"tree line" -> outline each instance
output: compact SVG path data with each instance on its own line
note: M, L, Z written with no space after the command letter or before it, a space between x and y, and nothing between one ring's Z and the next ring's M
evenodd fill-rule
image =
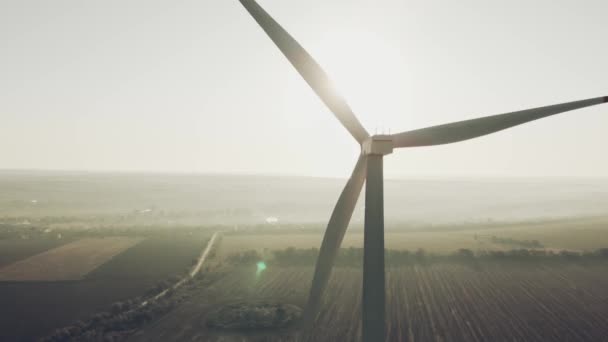
M531 262L538 261L581 261L608 260L608 248L602 248L594 251L584 252L564 250L558 251L539 249L529 249L523 248L507 250L483 250L475 251L463 248L448 254L429 253L423 249L418 249L414 251L406 250L385 250L385 259L387 266L394 266L412 264L426 264L436 262L453 262L494 261ZM254 265L259 261L282 266L306 266L315 265L319 252L318 248L300 249L289 247L284 249L272 251L270 255L254 250L250 250L233 254L226 258L228 262L239 265ZM362 248L349 247L340 249L335 262L336 266L357 267L361 266L364 252Z

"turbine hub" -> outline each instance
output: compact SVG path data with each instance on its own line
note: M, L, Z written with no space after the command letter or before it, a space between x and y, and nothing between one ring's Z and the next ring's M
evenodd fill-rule
M362 153L365 155L385 155L393 153L393 141L391 135L374 135L365 140L362 145Z

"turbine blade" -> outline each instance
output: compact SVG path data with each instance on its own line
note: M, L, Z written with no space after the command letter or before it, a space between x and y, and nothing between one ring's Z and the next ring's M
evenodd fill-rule
M362 154L359 158L351 176L344 188L336 204L329 220L321 246L317 260L308 302L303 317L304 324L312 324L316 318L319 310L323 293L328 283L335 260L359 196L366 178L367 157Z
M453 143L486 135L528 122L564 112L608 102L608 96L590 99L513 112L435 126L425 128L396 134L392 135L394 147L412 147L438 145Z
M357 141L361 144L365 139L369 137L368 133L358 120L343 97L337 92L329 78L320 66L304 49L299 43L295 40L259 5L253 0L239 0L246 9L267 34L309 85Z

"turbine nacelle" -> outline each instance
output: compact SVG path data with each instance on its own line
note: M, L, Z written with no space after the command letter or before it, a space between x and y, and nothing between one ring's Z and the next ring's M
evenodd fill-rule
M388 135L375 135L368 138L363 142L362 147L362 155L385 155L393 153L393 140L392 136Z

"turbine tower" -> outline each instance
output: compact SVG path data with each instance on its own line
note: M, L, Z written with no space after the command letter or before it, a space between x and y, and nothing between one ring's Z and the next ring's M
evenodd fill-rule
M528 122L564 112L608 102L608 96L594 98L519 111L456 122L389 135L378 135L370 136L358 120L344 99L335 89L326 74L315 60L254 0L239 0L246 9L325 104L360 145L361 153L350 178L341 193L329 220L318 256L308 301L303 317L304 322L312 325L319 311L323 292L329 280L334 262L364 183L366 184L364 232L363 286L362 311L362 337L365 342L385 341L385 287L383 185L383 158L397 148L439 145L458 142L486 135Z

